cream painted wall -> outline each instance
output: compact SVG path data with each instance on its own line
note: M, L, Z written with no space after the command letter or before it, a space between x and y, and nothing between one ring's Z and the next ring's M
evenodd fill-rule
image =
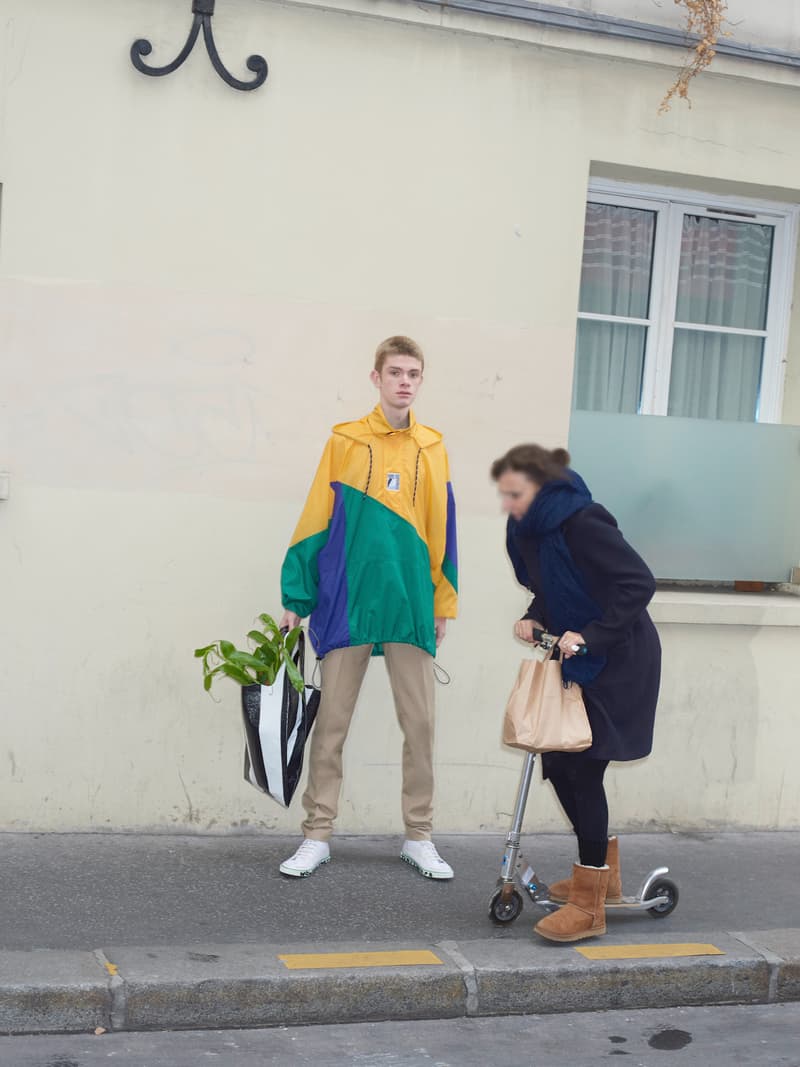
M798 90L725 78L705 78L690 112L654 113L669 71L473 34L252 0L228 0L213 19L221 53L234 70L250 52L266 53L272 71L264 89L235 93L216 77L200 45L180 72L149 80L132 69L126 54L135 36L153 39L153 63L173 58L188 31L188 11L149 0L125 3L0 0L0 469L11 471L11 498L0 504L0 702L4 725L0 764L0 824L7 829L134 828L294 828L300 815L282 812L239 781L241 752L235 688L219 689L219 704L204 696L192 648L221 636L239 639L260 610L277 611L279 566L329 426L373 406L367 374L376 341L400 330L420 339L430 358L418 415L447 434L461 517L462 612L440 655L454 682L440 692L438 827L445 831L503 827L512 801L520 757L499 746L499 717L520 656L508 633L524 602L503 555L503 526L486 470L495 456L518 440L566 441L585 191L591 160L792 189L800 172L800 147L784 137L796 114ZM725 635L689 627L665 631L668 656L657 753L649 762L614 772L614 809L619 824L797 826L797 777L786 756L796 736L787 703L790 629L775 652L762 628L724 628ZM399 831L399 739L382 670L372 666L348 748L341 830ZM696 752L717 744L719 723L735 722L736 761L686 759L685 726L696 709ZM564 825L549 799L541 803L541 826ZM699 647L714 655L715 674L700 671ZM732 662L743 684L729 684Z
M661 604L653 608L662 641L665 668L659 705L653 755L642 763L614 765L610 773L609 805L612 813L624 810L630 828L672 828L719 829L725 827L800 827L800 779L792 755L800 738L800 727L791 710L798 682L796 612L791 626L680 624L659 621L671 615Z

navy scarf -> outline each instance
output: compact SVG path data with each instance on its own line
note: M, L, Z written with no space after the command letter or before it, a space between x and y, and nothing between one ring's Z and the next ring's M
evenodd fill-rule
M572 516L592 503L591 493L581 477L575 472L568 469L566 478L546 483L537 493L530 507L521 520L507 519L507 549L517 577L521 584L530 589L530 580L518 545L519 541L534 540L538 551L541 580L548 616L547 624L557 635L569 630L580 632L587 624L600 618L603 612L589 594L583 577L572 559L563 532L563 524ZM597 677L606 664L606 657L590 654L563 661L562 674L565 679L587 685Z

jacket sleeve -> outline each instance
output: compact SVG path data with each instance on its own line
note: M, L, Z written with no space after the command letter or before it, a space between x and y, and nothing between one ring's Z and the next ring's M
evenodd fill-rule
M431 472L426 537L430 556L431 578L434 588L434 617L454 618L457 614L458 586L458 572L455 499L450 478L449 463L446 451L442 444L441 457L437 456L435 466Z
M579 521L568 524L565 530L565 538L575 563L587 580L590 590L600 590L603 595L597 598L604 606L601 618L583 627L581 632L592 654L602 655L625 639L633 625L645 611L656 589L655 578L645 562L626 541L610 515L593 514L588 510L579 514Z
M283 563L281 574L281 596L284 609L291 611L303 618L307 617L317 605L319 580L318 555L327 542L334 498L331 482L335 480L334 472L336 449L335 439L331 438L327 443L319 464L302 513Z

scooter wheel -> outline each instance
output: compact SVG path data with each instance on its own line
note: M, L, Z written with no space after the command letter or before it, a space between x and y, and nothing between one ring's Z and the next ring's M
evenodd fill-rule
M672 880L663 878L655 881L649 886L645 897L645 901L665 896L665 901L647 909L652 918L664 918L673 912L677 906L679 898L678 886Z
M516 920L523 910L523 900L519 892L514 888L509 899L505 901L502 898L502 889L498 888L493 894L489 903L489 917L498 924L507 924Z

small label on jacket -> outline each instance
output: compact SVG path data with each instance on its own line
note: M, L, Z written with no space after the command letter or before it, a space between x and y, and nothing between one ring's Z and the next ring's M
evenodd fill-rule
M388 491L399 492L400 488L400 473L387 473L386 484L386 488Z

